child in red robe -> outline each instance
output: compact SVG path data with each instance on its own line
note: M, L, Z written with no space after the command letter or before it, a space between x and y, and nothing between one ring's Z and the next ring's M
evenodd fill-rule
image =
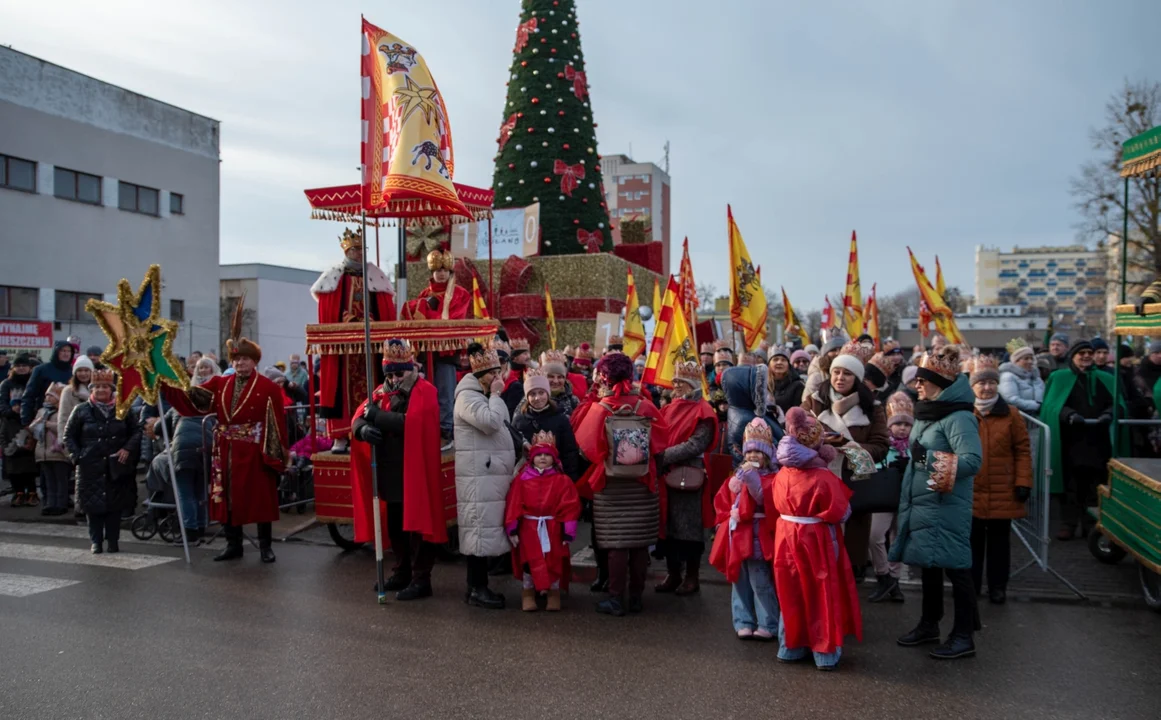
M781 610L779 660L789 662L805 659L811 652L818 670L834 670L841 657L843 638L850 634L861 640L861 620L857 592L840 525L850 514L850 489L827 467L837 451L822 442L823 425L796 406L787 413L786 434L779 443L776 458L781 466L764 498L767 515L777 517L773 561L775 581Z
M709 560L732 584L732 613L734 628L739 639L769 641L775 638L779 628L779 606L769 560L773 557L774 543L771 523L767 520L763 502L764 488L770 486L777 468L773 463L775 453L771 428L763 421L755 418L744 430L743 441L744 461L728 482L722 484L714 500L717 528Z
M548 611L561 610L560 590L562 578L568 567L569 544L575 537L581 507L579 496L571 479L563 472L553 433L542 430L534 435L528 453L530 461L517 475L509 489L505 515L505 524L512 546L513 575L523 583L522 606L523 611L536 611L537 595L546 596L545 606Z

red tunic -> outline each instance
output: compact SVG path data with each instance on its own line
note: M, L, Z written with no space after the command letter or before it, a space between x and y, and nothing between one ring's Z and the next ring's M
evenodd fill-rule
M470 292L458 284L454 286L447 317L442 316L444 305L447 300L446 293L448 283L437 283L432 280L419 294L417 299L407 303L408 310L406 319L427 319L431 320L448 319L464 319L471 316L471 297ZM430 308L426 300L431 297L436 297L439 301L439 306L434 310Z
M410 394L404 424L405 451L404 458L378 457L377 462L403 462L403 531L421 533L424 541L440 544L447 542L447 528L443 511L438 399L435 387L425 379L417 378ZM352 437L351 455L355 542L370 542L374 540L373 500L370 445ZM380 386L373 396L381 409L389 409L389 396ZM386 537L386 502L379 501L383 532ZM357 409L355 416L362 415L365 401Z
M559 581L562 587L567 587L567 564L570 549L563 539L566 524L574 535L581 508L579 496L571 480L556 467L542 474L528 464L511 485L508 491L505 514L505 529L516 528L519 543L512 553L513 573L518 580L522 578L524 564L528 565L535 589L542 592L550 589L552 583ZM538 530L541 521L542 517L550 550L544 552Z
M728 483L723 483L714 497L715 521L717 529L709 557L709 563L723 573L729 582L737 583L742 563L748 559L770 560L774 554L773 520L760 518L758 523L759 539L763 558L753 558L755 528L754 523L755 513L765 513L765 508L759 505L745 487L737 494L731 492ZM739 519L734 530L730 532L729 523L732 509L738 497ZM768 488L773 477L773 473L763 476L762 486Z
M211 377L199 388L213 393L212 409L208 414L194 406L185 392L162 385L165 398L181 415L216 415L218 422L213 435L213 455L209 515L210 519L224 524L239 525L276 521L279 517L277 486L288 456L284 436L285 421L282 391L275 383L255 372L242 388L236 407L232 405L237 375Z
M589 385L587 380L584 375L579 373L569 372L566 377L571 384L573 389L573 393L578 399L583 398L588 394Z
M665 406L661 411L661 415L668 428L670 445L676 445L684 442L692 436L699 422L703 420L711 421L713 428L713 439L703 458L704 468L707 472L707 480L702 490L702 522L704 529L715 525L714 496L721 482L711 482L708 474L711 451L716 447L719 428L717 417L711 406L704 400L677 399ZM664 539L667 520L668 486L663 481L659 484L660 502L660 537Z
M790 649L810 647L813 652L830 653L843 644L843 638L850 634L862 640L862 621L850 561L845 551L842 531L839 527L848 508L851 492L836 475L824 468L805 469L784 467L773 477L772 486L763 490L768 517L777 517L773 563L776 588L785 628L785 646ZM822 519L820 523L804 524L783 519L779 515Z
M656 456L670 445L668 428L661 414L644 393L619 387L613 393L597 402L581 405L574 413L573 424L579 449L592 464L578 482L577 489L585 498L603 490L606 480L604 463L609 451L604 420L617 408L623 405L631 406L642 400L638 411L641 415L652 419L650 438L650 468L648 473L639 480L652 491L657 492ZM580 412L580 419L575 418Z

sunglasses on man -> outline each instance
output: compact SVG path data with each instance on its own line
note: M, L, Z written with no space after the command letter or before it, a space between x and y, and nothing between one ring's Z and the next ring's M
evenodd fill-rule
M391 371L386 373L385 372L385 377L398 380L403 379L406 375L408 371Z

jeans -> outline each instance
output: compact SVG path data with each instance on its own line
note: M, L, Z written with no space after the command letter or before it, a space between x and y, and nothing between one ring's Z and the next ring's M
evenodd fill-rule
M784 639L784 622L780 615L778 626L779 648L777 656L782 661L796 661L804 659L808 653L812 654L816 667L832 667L838 664L842 653L841 645L832 652L827 653L819 652L811 652L808 647L792 648L787 648Z
M488 587L488 567L490 558L486 556L469 556L465 556L467 575L467 584L469 589L483 589Z
M1006 590L1010 572L1010 547L1011 519L982 519L973 517L971 532L972 558L972 578L974 588L977 594L982 591L986 560L987 574L987 585L990 590Z
M455 396L457 368L455 363L436 358L434 362L434 381L437 391L440 410L440 417L439 421L441 432L450 434L453 429L453 413Z
M204 530L207 525L207 511L205 499L204 477L196 468L176 471L176 479L185 529L196 530Z
M772 636L778 632L780 617L778 601L774 585L771 566L765 559L747 559L742 563L738 580L732 587L732 616L735 631L760 629L767 632Z
M113 543L119 542L120 524L120 512L107 512L101 514L87 513L87 520L90 539L93 545L99 545L106 540Z
M954 609L954 617L951 635L970 638L974 631L980 628L976 599L970 569L945 569L924 567L922 571L922 607L921 624L937 627L944 614L943 595L943 578L945 574L952 585Z
M63 461L45 461L40 463L40 472L42 491L46 509L59 509L63 510L69 508L68 497L70 484L73 476L73 467L71 463Z

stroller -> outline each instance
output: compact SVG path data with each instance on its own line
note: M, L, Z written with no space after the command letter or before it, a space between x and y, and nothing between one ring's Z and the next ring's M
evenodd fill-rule
M176 509L176 500L169 473L169 451L160 451L155 454L150 464L145 480L146 489L149 494L143 504L144 510L132 518L130 532L139 540L149 540L159 533L162 540L168 543L181 543L182 537L180 521Z

